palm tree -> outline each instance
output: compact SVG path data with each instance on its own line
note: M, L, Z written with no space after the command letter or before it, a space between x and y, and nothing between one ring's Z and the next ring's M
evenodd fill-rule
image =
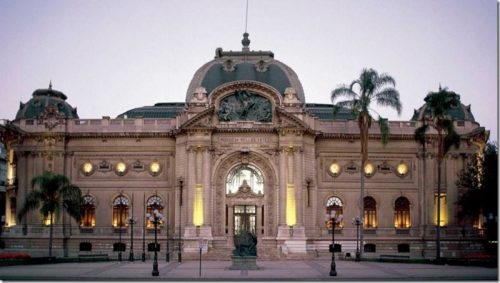
M62 210L67 211L69 215L77 220L80 218L83 201L81 190L77 187L72 185L66 176L49 172L45 172L41 175L37 176L32 179L32 184L33 190L27 194L21 207L18 213L18 217L20 221L24 218L29 211L38 209L40 207L39 211L44 218L49 220L50 233L49 238L49 256L52 256L52 245L53 233L54 213L56 217L60 214Z
M444 156L450 149L453 144L457 148L459 147L460 137L454 129L453 120L448 113L453 107L458 107L460 104L460 96L454 92L448 90L439 86L438 92L429 92L425 99L424 99L426 107L423 114L423 125L416 129L414 136L416 140L425 145L425 133L431 128L435 129L437 133L438 146L437 151L437 163L438 167L437 178L437 208L436 243L436 261L440 261L440 236L441 214L441 167Z
M373 116L369 113L372 111L376 113L370 106L371 102L376 102L380 106L388 106L396 110L399 116L401 114L402 106L399 99L399 93L395 88L395 80L390 76L384 73L379 75L376 71L371 69L363 69L359 78L351 82L349 86L343 85L332 91L331 96L333 106L334 118L341 109L349 109L353 119L357 119L359 130L360 128L361 154L361 174L360 211L360 217L364 216L364 176L363 172L368 155L368 131L372 124ZM387 143L389 134L389 127L386 119L382 118L377 112L378 118L378 123L381 134L381 140L384 145ZM360 242L363 243L363 229L360 230ZM335 103L338 99L342 97L346 99ZM362 255L359 255L358 261Z

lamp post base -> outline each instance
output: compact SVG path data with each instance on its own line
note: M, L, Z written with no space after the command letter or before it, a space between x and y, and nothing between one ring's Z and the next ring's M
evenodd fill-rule
M141 256L142 263L143 262L145 262L146 256L144 252L143 252Z
M130 252L129 257L129 261L134 262L134 256L133 252Z
M360 257L360 252L356 252L355 257L355 261L358 262L359 262L361 258Z
M159 273L157 260L156 257L153 263L153 267L152 276L159 276Z
M331 265L331 267L329 275L332 276L337 276L336 266L335 262L332 262Z

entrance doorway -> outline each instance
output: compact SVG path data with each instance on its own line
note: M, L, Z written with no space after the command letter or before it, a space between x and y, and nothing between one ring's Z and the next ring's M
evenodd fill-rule
M238 234L245 231L249 232L256 235L256 205L235 205L233 213L234 217L234 235Z

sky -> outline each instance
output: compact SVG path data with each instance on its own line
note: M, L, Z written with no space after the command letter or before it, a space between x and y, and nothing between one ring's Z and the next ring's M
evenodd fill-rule
M246 0L148 0L144 1L116 0L0 0L0 119L14 120L20 102L28 102L34 90L48 87L50 80L55 89L67 94L70 106L77 107L80 119L114 117L130 109L162 102L184 102L188 85L197 69L214 58L216 48L221 46L225 50L241 50L241 41L245 26ZM440 85L460 94L462 103L471 106L474 117L482 126L491 131L490 140L498 141L498 6L495 0L249 0L247 28L251 42L250 50L272 50L276 59L286 64L296 72L303 86L307 103L331 103L330 94L333 89L356 79L363 68L371 68L394 77L403 107L402 115L398 116L395 110L388 108L376 108L379 114L391 120L410 120L414 110L422 106L428 92L437 90Z

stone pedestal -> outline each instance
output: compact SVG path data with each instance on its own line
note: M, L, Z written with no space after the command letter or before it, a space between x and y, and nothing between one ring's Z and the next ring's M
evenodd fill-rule
M288 257L299 257L303 256L307 254L307 245L306 241L307 239L305 235L305 230L303 226L297 226L291 227L283 226L278 228L278 235L277 240L284 240L283 244L281 244L281 252Z
M185 228L183 240L184 240L184 252L189 253L199 253L200 245L200 239L205 240L205 245L202 246L202 254L208 253L208 247L210 246L213 239L210 226L202 226L198 228L194 226L190 226Z
M233 256L235 255L231 256L232 260L232 264L230 268L228 269L233 270L258 270L259 268L256 263L257 256Z

